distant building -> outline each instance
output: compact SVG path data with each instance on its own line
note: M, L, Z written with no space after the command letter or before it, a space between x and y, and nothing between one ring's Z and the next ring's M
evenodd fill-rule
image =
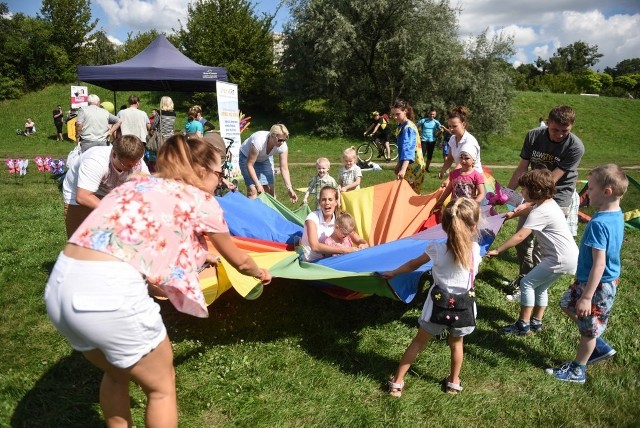
M281 59L284 51L284 42L285 34L281 32L273 32L272 35L273 41L274 63L278 63Z

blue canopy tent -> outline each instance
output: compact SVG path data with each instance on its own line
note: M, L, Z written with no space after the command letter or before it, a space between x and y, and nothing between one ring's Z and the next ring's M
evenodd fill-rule
M164 91L187 92L215 92L217 80L227 82L227 70L222 67L211 67L198 64L184 55L166 39L165 35L160 35L146 48L136 56L126 61L120 63L100 66L77 66L78 81L89 83L114 91Z

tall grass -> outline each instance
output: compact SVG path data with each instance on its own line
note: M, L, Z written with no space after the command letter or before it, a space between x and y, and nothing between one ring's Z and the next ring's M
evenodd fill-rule
M233 426L281 427L306 426L332 427L475 426L636 426L639 415L640 341L634 327L640 313L636 284L640 282L640 233L627 230L622 253L623 276L606 337L619 353L611 360L589 368L587 385L561 384L544 374L544 368L573 358L578 332L562 314L556 303L571 279L567 276L552 287L543 333L529 337L504 337L498 329L516 318L519 307L503 298L508 290L501 282L516 275L515 251L482 263L477 282L479 314L477 330L465 339L465 360L462 371L463 393L455 398L442 393L437 383L448 373L450 353L445 339L431 342L411 370L403 398L398 400L386 395L385 383L414 334L425 291L409 305L377 297L353 301L335 300L304 282L276 280L257 301L246 301L230 290L211 306L209 319L198 319L178 313L167 302L160 305L174 348L181 427ZM99 372L72 350L48 321L41 295L49 272L65 240L61 197L54 180L32 170L23 178L10 177L4 167L0 173L0 197L3 207L0 228L0 426L27 427L97 427L103 425L98 402ZM294 123L290 123L292 162L305 164L291 168L295 187L303 187L316 171L309 163L322 154L329 155L335 173L341 150L359 139L321 140L308 136ZM34 137L0 141L0 151L17 155L44 154L41 149L62 147L46 139L46 126ZM544 111L531 110L522 118L514 139L499 144L512 145L508 164L514 164L522 137ZM131 399L135 426L143 426L144 394L133 385ZM391 179L392 173L387 165L382 172L364 172L366 186ZM614 160L628 149L621 144L593 159L593 164ZM493 140L483 152L484 163L500 162L492 154L504 150ZM515 224L507 221L497 240L501 242L514 232ZM501 182L507 180L512 170L498 167L493 171ZM272 120L258 120L253 130L266 129ZM530 102L546 94L523 94ZM428 186L437 186L438 180L431 174ZM628 122L637 136L638 122ZM586 114L578 110L579 120L586 120ZM586 137L587 153L592 149Z

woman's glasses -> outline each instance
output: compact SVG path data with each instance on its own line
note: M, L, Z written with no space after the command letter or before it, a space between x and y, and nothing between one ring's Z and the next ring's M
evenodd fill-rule
M224 171L220 170L221 171L212 170L213 173L216 174L216 175L220 181L224 179L225 178L225 174Z
M279 143L283 143L287 142L288 139L286 138L283 139L277 138L277 142Z

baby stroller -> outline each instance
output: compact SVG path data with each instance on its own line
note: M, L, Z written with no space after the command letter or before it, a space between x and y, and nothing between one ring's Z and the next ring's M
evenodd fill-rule
M224 173L224 177L227 181L231 177L231 173L233 169L232 158L232 153L229 151L234 142L234 140L228 137L224 137L228 144L226 145L225 150L225 158L222 164L222 172ZM229 189L227 185L223 181L219 184L215 191L215 196L222 196L229 191L235 192L238 187L238 180L234 179L230 182L235 186L233 189Z

